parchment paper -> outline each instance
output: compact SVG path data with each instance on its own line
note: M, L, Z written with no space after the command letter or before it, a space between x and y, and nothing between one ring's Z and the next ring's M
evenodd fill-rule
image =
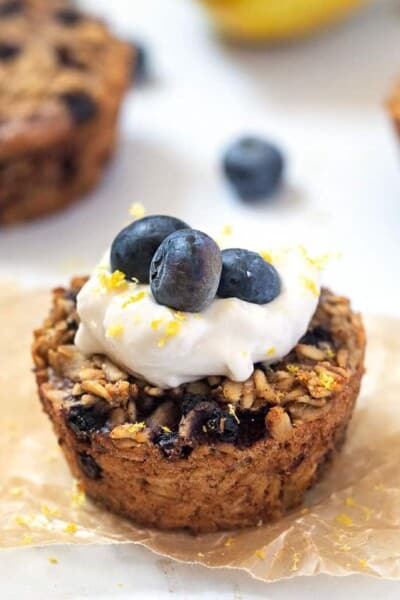
M362 391L343 452L322 482L308 495L305 506L273 525L222 534L194 536L184 533L165 533L142 528L110 514L92 503L74 485L47 418L41 411L31 371L30 346L32 329L39 324L48 310L50 292L22 292L10 284L0 284L0 316L1 328L0 351L0 548L61 543L86 544L133 542L142 544L166 556L184 561L197 562L212 567L223 566L244 569L257 578L269 581L291 576L319 574L344 575L362 573L389 578L400 578L400 321L388 318L366 318L368 337L367 370Z

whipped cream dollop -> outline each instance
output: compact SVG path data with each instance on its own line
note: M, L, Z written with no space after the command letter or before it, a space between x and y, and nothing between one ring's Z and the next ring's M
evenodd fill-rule
M227 376L235 381L244 381L252 375L254 363L272 364L290 352L304 334L317 305L320 292L318 267L301 246L275 252L267 257L277 269L282 283L281 293L276 299L266 305L257 305L234 298L215 298L209 307L200 314L178 312L156 303L151 293L150 286L126 281L121 273L110 273L109 251L78 294L77 305L80 323L75 342L79 350L86 354L103 354L130 373L162 388L171 388L212 375Z

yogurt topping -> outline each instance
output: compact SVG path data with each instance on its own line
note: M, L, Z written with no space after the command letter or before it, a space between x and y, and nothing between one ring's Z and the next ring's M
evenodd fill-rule
M306 331L317 305L320 292L318 267L300 247L273 252L272 261L281 278L282 291L276 299L266 305L257 305L234 298L215 299L207 309L200 314L182 313L156 303L151 293L150 286L126 281L121 273L110 273L109 251L104 257L78 295L77 306L80 322L75 342L79 350L86 354L104 354L128 372L164 389L174 387L212 375L226 376L235 381L244 381L252 375L254 363L262 362L267 365L278 361L290 352Z

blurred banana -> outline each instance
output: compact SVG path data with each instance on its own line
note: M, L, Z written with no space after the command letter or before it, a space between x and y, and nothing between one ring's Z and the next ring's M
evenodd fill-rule
M201 0L207 7L222 33L234 39L244 41L281 40L299 37L310 33L346 17L369 0Z

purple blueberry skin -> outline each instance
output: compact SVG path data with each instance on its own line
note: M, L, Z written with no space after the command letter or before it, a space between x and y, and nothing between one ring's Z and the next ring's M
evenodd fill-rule
M249 250L239 249L227 249L222 252L223 265L221 278L218 290L218 297L225 298L235 297L248 302L261 305L268 303L275 299L281 293L281 284L279 276L274 266L267 262L258 254Z
M189 228L188 225L179 219L173 217L161 215L154 215L145 217L135 221L122 230L115 238L111 248L111 267L112 271L118 270L123 272L127 279L137 278L141 283L149 283L149 275L151 262L156 251L160 245L170 234L179 230Z
M158 303L184 312L200 312L209 306L215 297L221 276L222 264L221 252L214 240L204 233L193 229L186 229L176 232L167 237L159 247L151 263L150 276L150 283L153 296Z
M261 201L270 197L281 184L284 167L284 158L278 147L263 139L255 137L242 137L228 147L223 158L223 166L226 177L242 200L250 202L255 201Z

